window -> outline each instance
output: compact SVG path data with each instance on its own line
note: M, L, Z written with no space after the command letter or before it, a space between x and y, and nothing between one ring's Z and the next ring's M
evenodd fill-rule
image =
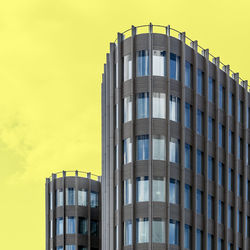
M126 97L123 100L123 121L124 123L128 122L132 120L132 97L130 96Z
M56 250L63 250L63 246L58 246L57 245Z
M123 160L124 164L127 164L131 162L132 160L132 142L130 138L128 138L124 140L123 143L123 158L124 158Z
M140 50L142 51L137 51L136 55L137 57L137 68L136 75L137 77L141 76L145 76L149 75L149 54L148 50Z
M185 144L185 168L191 169L192 167L192 159L191 161L192 157L192 146L188 144Z
M242 138L238 137L238 154L237 155L238 159L241 159L242 161L243 155L243 142Z
M87 206L87 190L78 190L78 206Z
M209 141L213 141L214 139L214 120L213 118L209 116L208 119L208 139Z
M184 248L187 249L191 250L192 246L192 237L191 230L192 230L191 226L190 226L186 224L185 223L184 234Z
M243 193L243 179L242 175L238 174L238 181L237 185L238 183L237 192L238 196L242 197Z
M228 228L233 228L233 208L234 207L228 206Z
M67 217L66 222L66 233L69 234L75 234L75 218L73 217Z
M203 88L204 84L204 72L199 69L197 71L197 92L199 95L203 95L204 87Z
M169 147L169 156L170 162L177 163L179 163L179 140L174 138L170 138Z
M197 127L197 132L199 135L203 135L203 112L198 109L197 112L197 125L196 123Z
M210 195L208 195L208 209L207 214L208 212L207 216L208 214L208 219L214 219L214 198Z
M165 202L165 178L161 177L154 177L152 187L152 197L153 201L161 202Z
M220 84L219 91L219 108L223 110L225 106L225 87L224 89L223 85Z
M137 119L139 119L148 118L149 116L149 93L140 93L138 94L137 95Z
M240 100L238 100L238 122L243 123L243 102Z
M238 209L237 216L237 232L242 233L242 225L243 227L242 220L242 211L241 213Z
M170 97L169 114L169 119L176 122L180 121L180 98L176 97L171 95Z
M224 164L221 162L219 162L218 165L219 176L218 177L218 183L220 186L224 186Z
M78 233L80 234L87 235L88 233L88 220L86 218L80 217L79 216L78 223Z
M229 191L233 191L233 178L234 174L233 173L233 169L231 168L229 168L228 173L228 189Z
M153 160L165 160L166 158L166 151L165 140L165 136L161 135L153 135L152 144L152 156Z
M63 218L59 217L61 218L56 218L56 235L62 235L63 233Z
M149 158L149 135L139 135L141 136L137 136L137 160L148 160Z
M224 248L224 243L223 239L220 239L219 237L218 241L218 245L217 250L223 250Z
M213 181L214 181L214 158L210 156L208 156L208 180Z
M187 209L192 209L192 187L190 185L186 184L185 185L185 192L184 203L184 207Z
M149 201L149 184L148 177L146 176L144 177L137 177L136 180L136 201L138 202L142 202Z
M125 55L123 59L124 65L124 81L126 81L130 79L132 79L132 59L131 55L126 55L126 57Z
M66 205L75 205L75 189L73 188L67 188L66 191Z
M208 233L207 244L207 250L213 250L214 240L213 235L209 234Z
M158 50L153 50L153 75L158 76L166 76L166 51Z
M185 63L185 86L189 87L190 89L192 86L192 77L193 65L187 61Z
M228 150L230 154L233 154L234 150L234 141L233 143L234 136L232 131L230 130L229 130L228 145Z
M225 127L221 124L219 122L219 147L223 147L224 149L225 143Z
M186 128L190 128L191 130L192 126L192 107L189 103L185 103L185 124Z
M75 250L75 248L76 250L75 245L66 245L66 250Z
M201 230L197 229L196 234L196 250L202 250L203 248L203 232Z
M162 118L162 119L166 118L166 97L165 93L159 93L153 92L153 98L152 105L153 115L152 113L153 118Z
M196 211L198 214L202 214L203 212L203 192L201 190L197 190L196 199Z
M203 158L203 152L202 152L199 150L197 150L196 157L196 166L197 164L196 168L197 174L203 175L204 174L203 167L203 161L204 163Z
M63 206L63 189L57 189L56 192L56 206L58 207Z
M214 78L213 80L210 76L209 78L208 91L208 98L209 102L214 102L214 87L215 83Z
M98 236L98 229L99 231L98 226L98 221L94 220L91 220L90 228L91 234L91 236Z
M154 218L152 222L152 242L157 243L165 243L165 221L161 220L163 219L158 218Z
M174 245L179 245L179 222L174 220L170 219L169 224L169 244Z
M233 250L233 244L232 243L228 243L228 250Z
M180 80L180 57L178 56L175 55L177 54L170 53L170 78L178 81Z
M91 191L90 196L90 204L92 208L94 208L98 207L98 193L93 191Z
M149 223L148 218L137 218L136 221L136 243L145 243L149 242Z
M232 117L234 110L234 96L232 92L230 92L229 95L229 115L231 115Z
M131 179L126 179L128 180L124 180L124 205L127 205L132 203L132 183Z
M223 224L224 222L224 204L220 199L219 201L218 216L218 222L219 224Z
M132 245L132 221L130 220L128 220L124 222L124 244L125 246Z
M179 181L171 178L170 181L169 186L170 184L169 191L169 202L173 204L179 204Z

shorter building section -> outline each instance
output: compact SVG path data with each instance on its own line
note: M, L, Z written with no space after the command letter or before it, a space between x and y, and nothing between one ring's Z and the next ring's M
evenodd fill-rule
M66 172L64 171L53 175L51 177L46 179L46 250L94 250L101 249L100 245L101 243L100 237L101 235L101 190L100 177L79 171Z

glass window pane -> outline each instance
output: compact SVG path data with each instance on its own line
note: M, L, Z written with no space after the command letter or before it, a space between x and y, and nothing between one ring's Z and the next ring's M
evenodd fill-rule
M193 65L187 61L185 63L185 86L189 87L190 89L192 86L192 75Z
M80 234L87 235L88 233L88 220L86 218L80 217L79 216L78 223L78 233Z
M174 179L170 179L169 188L169 202L173 204L179 204L179 181Z
M124 244L125 246L130 245L132 245L132 221L130 220L128 220L124 222Z
M184 248L187 249L191 250L192 246L192 243L191 245L192 241L191 226L190 226L186 224L185 224L184 239Z
M169 156L170 162L177 163L179 163L179 140L174 138L170 138L169 147Z
M149 135L139 135L141 136L137 136L137 160L148 160L149 158Z
M170 53L170 78L178 81L180 80L180 57L178 56L175 55L177 54Z
M201 230L197 229L196 234L196 250L202 250L203 248L203 232Z
M153 75L158 76L166 76L166 51L158 50L153 50Z
M192 107L189 103L185 103L185 124L186 128L190 128L191 130L192 126Z
M199 150L197 150L196 156L197 174L201 174L202 175L204 174L203 165L204 160L203 156L203 152L202 152Z
M213 157L209 156L208 157L208 180L213 181L214 179L214 161Z
M152 242L157 243L165 243L165 221L163 221L160 219L153 219L152 224Z
M66 205L75 205L75 189L73 188L67 188L66 191Z
M209 82L208 91L208 99L210 102L214 102L214 87L215 83L214 78L213 80L210 76L209 78Z
M170 97L169 114L169 119L176 122L180 121L180 98L176 97L171 95Z
M57 218L56 221L56 234L58 235L62 235L63 233L63 218Z
M127 55L125 56L124 57L124 81L126 81L132 78L132 59L131 55Z
M192 146L188 144L185 144L185 168L191 169L192 167L192 159L191 161L192 157Z
M136 56L137 54L137 68L136 75L137 77L141 76L145 76L149 75L149 54L148 50L140 50L142 51L137 51Z
M132 183L131 179L126 179L128 180L124 180L124 205L127 205L132 203Z
M164 202L165 202L165 179L161 177L154 177L153 182L153 188L152 186L153 190L152 197L153 201Z
M98 236L99 227L98 223L99 222L95 220L91 220L90 229L91 236Z
M123 108L124 109L123 112L124 116L123 119L124 123L125 123L132 120L132 98L130 95L129 97L125 97L123 101L123 105L124 103Z
M56 192L56 206L59 207L59 206L63 206L63 189L57 189Z
M214 137L214 119L211 118L213 117L208 117L208 139L209 141L213 141Z
M124 164L127 164L131 162L132 160L132 142L130 138L128 138L124 140L123 143L123 148L124 152L123 153L124 157L123 158Z
M153 111L153 118L162 118L162 119L166 118L166 97L165 93L155 93L154 91L153 96L153 103L152 107Z
M203 91L204 87L203 88L204 82L204 72L199 69L197 71L197 92L199 95L203 95Z
M66 233L69 234L75 234L75 218L73 217L67 217L66 224Z
M213 236L214 235L208 234L207 246L207 250L213 250L213 246L214 248L213 244L214 245L213 239L214 241Z
M149 93L140 93L138 94L137 95L137 119L139 119L148 118L149 116Z
M203 123L204 125L203 120L203 112L198 109L197 112L197 132L199 135L203 135L203 125L204 127Z
M165 136L161 135L153 135L152 145L153 149L153 154L152 156L153 160L165 160L166 158L166 149L165 140Z
M137 218L136 221L136 243L145 243L149 242L149 225L148 218Z
M170 219L169 224L169 244L174 245L179 245L179 222L177 221L173 221L175 220Z
M87 206L87 190L78 190L78 206Z
M149 201L149 184L148 177L146 176L144 177L137 177L136 180L136 201L138 202L142 202Z
M184 203L184 207L187 209L192 209L192 189L190 185L186 184L185 185L185 192Z
M91 191L90 196L91 207L93 208L98 207L98 193L93 191Z

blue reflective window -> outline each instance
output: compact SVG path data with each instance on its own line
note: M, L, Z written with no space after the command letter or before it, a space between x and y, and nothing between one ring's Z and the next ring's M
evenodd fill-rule
M223 239L220 239L219 237L218 241L218 245L217 250L223 250L224 248L224 243Z
M148 160L149 158L149 135L139 135L141 136L137 136L137 160Z
M248 180L247 183L247 200L250 201L250 180Z
M213 250L213 243L214 245L213 241L214 241L213 235L209 234L208 233L207 244L207 250Z
M191 169L192 165L191 167L192 161L191 162L192 157L192 146L188 144L185 144L185 168Z
M197 150L196 157L196 163L197 167L196 165L197 174L201 174L202 175L204 174L203 167L203 161L204 163L203 158L203 152L202 152L199 150Z
M228 243L228 247L227 250L233 250L233 244L232 243Z
M184 207L187 209L191 209L192 207L192 189L190 185L186 184L185 185L185 194L184 203Z
M228 114L232 116L234 108L234 96L232 92L230 92L229 95L229 107L227 108L229 108L228 112L230 113Z
M66 245L66 250L75 250L75 248L76 250L75 245Z
M243 192L243 180L242 175L238 174L238 179L237 186L238 184L237 191L238 196L241 196L242 198Z
M143 176L145 177L137 177L136 180L136 201L139 202L145 202L149 200L149 183L148 176Z
M187 249L191 250L192 244L192 236L191 231L192 229L190 225L185 224L184 239L184 248Z
M224 203L220 200L219 200L218 215L218 222L219 224L223 224L224 222Z
M177 54L170 53L170 78L176 80L180 81L180 57L178 56L175 55Z
M247 233L247 237L250 238L250 217L248 216L247 215L246 222L247 230L246 228Z
M208 180L213 181L214 179L214 161L213 157L209 156L208 157Z
M137 119L148 118L149 116L149 93L141 93L137 94Z
M243 147L243 141L241 137L238 137L238 150L237 155L238 159L242 159L243 151L242 153Z
M197 190L196 195L196 211L198 214L202 214L203 212L203 192L201 190Z
M98 236L98 232L99 232L98 228L99 226L98 221L94 220L91 220L90 225L90 232L91 236Z
M137 218L136 221L136 243L145 243L149 242L149 223L148 218Z
M210 102L214 102L214 87L215 83L214 78L213 80L210 76L209 78L208 89L208 99Z
M126 138L128 139L123 140L123 163L126 164L130 163L132 160L132 142L130 138Z
M63 218L61 217L59 218L57 218L56 221L56 235L62 235L63 233Z
M201 230L197 229L196 234L196 250L202 250L203 248L203 232Z
M75 234L75 217L67 217L66 224L66 233L69 234Z
M170 97L169 114L169 119L176 122L180 121L180 98L176 97L171 95Z
M233 133L230 129L229 131L228 138L228 152L231 154L233 154L233 147L234 149L233 141L233 137L234 139L233 134Z
M220 84L219 89L219 107L220 109L224 109L225 105L225 87L224 89L223 85Z
M214 137L214 120L213 118L209 116L208 119L208 139L209 141L213 141Z
M185 125L186 127L191 129L192 125L192 107L189 103L185 103Z
M170 180L169 187L169 202L173 204L179 204L179 181L171 178Z
M57 245L56 250L63 250L63 246L58 246Z
M233 191L233 169L231 168L229 168L228 173L228 189L229 191Z
M130 220L128 220L124 222L124 244L125 246L133 244L132 243L132 221Z
M243 102L240 100L238 100L238 122L241 122L242 124L243 120Z
M179 245L179 222L174 220L170 219L169 224L169 244L174 245Z
M208 195L208 212L207 210L208 214L208 219L214 219L214 200L212 196L210 195Z
M218 165L218 173L219 171L218 176L219 174L218 179L218 183L220 186L224 186L224 164L221 162L219 162Z
M193 67L192 64L187 61L185 61L185 86L189 87L190 89L192 86L192 71Z
M229 206L228 207L228 228L232 228L233 226L233 207Z
M203 135L203 112L198 109L197 112L197 133L201 135Z
M225 127L221 124L219 122L219 147L224 147L225 145Z
M149 75L149 54L148 50L140 50L142 51L137 51L137 67L136 76L145 76Z
M179 149L180 143L178 139L174 138L170 138L169 147L169 161L175 163L179 163Z
M238 209L237 216L237 232L242 233L242 211L241 213Z
M204 84L204 72L199 69L197 71L197 92L199 95L203 95L204 87L203 88Z

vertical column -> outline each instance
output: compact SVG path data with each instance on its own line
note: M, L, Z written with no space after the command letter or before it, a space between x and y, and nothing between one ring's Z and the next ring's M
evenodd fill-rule
M180 150L180 202L180 249L183 250L184 248L184 227L185 220L184 199L185 177L185 156L184 158L185 152L185 45L186 47L185 40L185 32L179 34L179 38L181 41L181 121L180 125L181 123Z
M167 26L166 29L167 46L166 57L166 66L167 84L166 103L166 121L167 125L166 130L166 193L166 219L165 223L166 237L166 249L169 250L169 222L170 216L169 197L169 184L170 172L169 155L169 151L170 131L169 108L170 96L170 46L170 26Z
M246 219L247 211L247 199L246 201L247 193L247 189L246 191L247 183L247 157L248 143L247 139L248 131L247 125L248 109L248 89L247 91L248 86L248 82L246 81L243 82L244 90L244 102L243 129L244 129L243 136L243 187L242 208L242 227L243 227L242 231L243 241L242 248L243 250L247 250L247 246L246 242L247 236L246 238L247 233L246 229L247 223Z
M228 102L229 96L229 92L230 80L229 75L230 69L229 65L225 65L223 69L224 70L226 74L225 89L225 113L226 117L225 124L225 162L224 166L225 172L225 179L224 198L224 243L227 247L228 241L228 207L229 203L228 201L229 197L228 186L229 160L229 150L228 152L229 144L228 136L229 134L229 117L228 113L229 107L229 100Z
M75 198L76 196L75 201L75 237L76 249L78 250L78 180L79 180L78 176L78 172L76 169L75 174L75 195L76 193Z
M205 174L204 197L204 213L205 211L204 218L204 250L208 249L207 248L207 244L208 225L208 217L206 212L208 208L208 204L207 200L208 196L208 177L207 173L208 173L207 169L208 165L208 116L209 112L208 93L208 89L209 69L209 50L207 49L202 51L203 55L205 59L204 76L204 101L205 105L204 116L204 132L205 138L204 136L205 141L204 150L204 160L205 166L204 170ZM193 207L194 210L196 210L196 207ZM194 191L196 192L196 188ZM196 173L193 174L196 175ZM195 245L195 240L194 243Z
M88 204L87 210L88 208L88 250L91 250L91 173L87 173L88 183L88 202L87 206Z
M50 229L51 231L50 218L50 201L49 197L50 183L50 179L48 178L46 178L45 191L45 216L46 222L45 220L46 226L46 250L50 250L50 244L51 240L50 236L51 234ZM54 239L54 230L53 233L52 231L53 235L52 239L53 237ZM53 222L52 225L54 224Z
M65 171L62 171L63 177L62 176L63 184L64 195L63 210L63 249L66 249L66 215L65 217L66 213L66 187L65 183L66 173ZM55 186L53 189L55 193Z
M151 250L152 248L152 219L153 221L152 214L153 205L152 202L152 51L153 45L152 36L153 30L153 26L150 22L149 27L149 32L148 36L149 40L149 75L148 79L149 93L149 151L150 159L148 167L149 183L149 213L148 217L149 223L149 240L148 249Z
M239 143L238 139L239 135L238 116L238 110L239 90L239 74L237 73L233 75L233 77L235 81L235 97L234 102L235 100L234 111L234 115L235 113L234 120L235 135L234 142L235 142L234 145L234 223L233 227L234 239L234 249L237 249L238 242L237 223L238 202L237 188L238 186L238 143Z
M219 198L219 188L218 181L219 177L218 173L219 155L219 149L218 145L219 139L219 135L218 131L219 125L219 94L218 96L219 90L219 67L220 61L219 57L215 58L214 58L213 62L216 66L215 77L215 87L214 91L215 95L215 141L215 170L216 168L215 175L215 197L214 201L215 209L214 228L214 240L215 246L214 244L214 249L217 250L218 234L218 218Z
M118 239L119 237L118 246L118 250L122 249L122 242L123 244L122 237L122 205L123 207L122 200L122 194L123 196L122 187L122 136L123 132L122 127L122 79L122 45L123 35L119 33L118 32L117 42L118 40L117 49L117 53L116 57L118 68L117 66L118 74L118 83L116 84L118 87L118 98L115 99L118 100L118 133L115 134L118 135L117 141L118 143L118 167L117 172L118 170L117 178L119 199L118 200Z

